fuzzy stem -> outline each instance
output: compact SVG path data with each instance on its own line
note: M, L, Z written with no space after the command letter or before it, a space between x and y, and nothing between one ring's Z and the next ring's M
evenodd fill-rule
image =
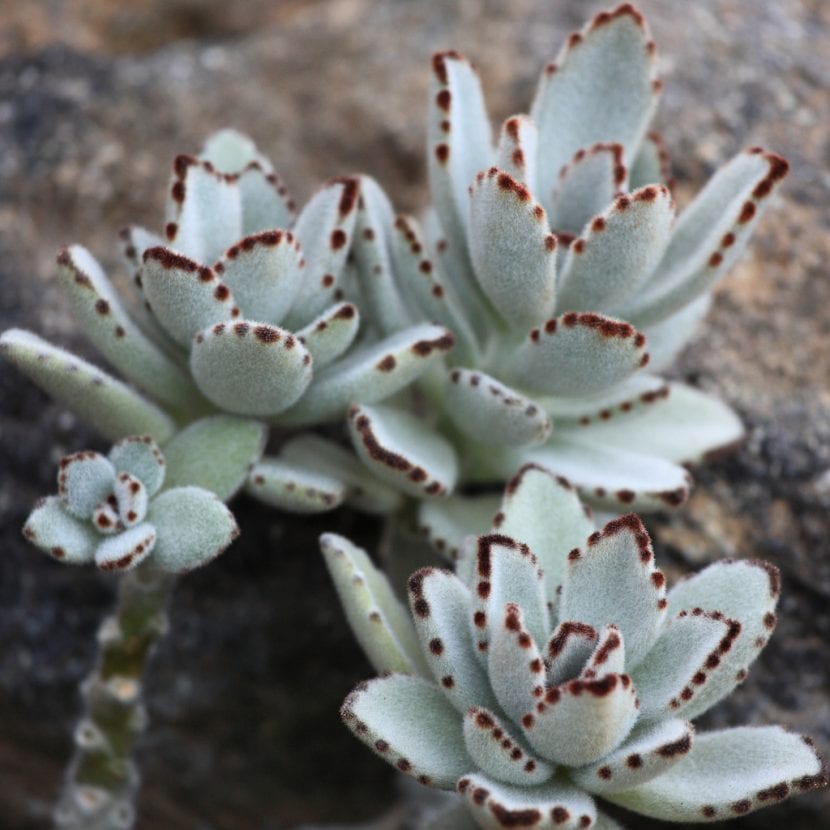
M117 606L114 613L103 620L98 632L99 653L95 671L80 685L86 708L74 732L75 753L67 769L63 791L54 811L55 826L63 830L109 830L132 827L135 819L134 801L140 782L137 768L130 758L135 741L146 725L146 714L142 700L142 676L149 656L157 640L166 633L168 626L167 603L175 582L175 576L154 570L149 563L125 574L120 580Z

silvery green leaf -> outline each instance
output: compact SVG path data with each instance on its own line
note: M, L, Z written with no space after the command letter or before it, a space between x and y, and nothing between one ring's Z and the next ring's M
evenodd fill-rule
M183 573L203 565L221 554L239 534L235 519L229 510L215 494L199 487L188 486L166 490L152 500L146 520L155 527L157 535L156 543L153 553L153 561L163 570L175 573Z
M176 430L173 421L164 411L118 380L78 357L49 343L31 332L18 329L9 329L0 336L0 352L49 395L72 410L77 416L105 437L114 440L130 434L147 433L160 442L165 440Z
M107 360L128 378L145 391L176 409L187 412L200 397L189 376L137 327L122 305L118 295L99 264L86 249L77 244L63 250L58 257L59 272L74 316L89 339Z
M584 497L595 503L617 510L624 508L646 511L660 510L683 504L688 496L691 479L687 471L681 466L653 455L597 444L574 430L556 430L544 447L534 448L523 453L523 460L541 465L570 481Z
M625 648L623 639L618 627L614 623L606 626L599 632L598 640L594 649L581 673L581 678L586 679L605 673L623 673L625 669Z
M291 333L281 328L253 321L240 320L235 322L222 322L205 329L196 335L190 357L191 372L199 388L205 396L218 407L240 415L261 416L275 415L287 409L298 400L309 385L312 377L311 356L303 344Z
M559 308L566 310L584 311L597 308L608 309L623 304L637 292L659 262L669 241L674 217L674 204L670 191L664 185L650 185L632 193L619 195L605 211L593 219L581 236L570 245L559 283L557 303Z
M678 763L662 775L633 789L605 795L608 800L651 817L680 822L718 821L737 817L826 783L821 761L809 740L776 726L741 727L699 734L695 738L690 752Z
M179 432L164 446L167 465L166 489L188 486L200 487L213 492L224 502L229 501L244 483L252 466L261 457L267 436L267 429L265 425L255 420L226 415L214 415L195 421Z
M690 205L680 214L669 244L652 277L635 297L628 301L623 313L639 325L651 324L666 318L711 289L722 275L735 263L744 249L770 195L787 173L789 164L782 158L757 147L734 157L727 165L718 170Z
M151 524L144 522L107 538L98 545L95 554L95 562L100 569L106 571L126 571L134 568L150 555L154 548L157 536L155 528Z
M739 419L731 409L720 400L693 388L679 383L669 383L654 397L648 395L644 405L634 405L625 412L615 408L608 417L593 418L586 425L562 425L556 436L567 442L573 436L610 449L655 456L679 464L698 462L722 449L734 446L744 437L744 429Z
M421 678L404 675L394 674L360 684L346 699L341 709L343 721L359 739L387 761L405 773L433 786L446 789L452 788L458 778L471 768L473 764L465 749L460 716L433 684Z
M551 227L557 231L579 235L591 219L607 210L618 194L628 189L628 173L624 160L624 147L617 143L597 143L590 147L578 150L573 157L560 171L554 189L549 220Z
M504 721L487 709L473 707L465 714L463 726L466 748L478 769L499 781L525 787L534 787L550 779L554 769L527 749L523 740L518 739Z
M533 193L536 189L538 154L538 131L532 119L524 114L510 116L502 126L494 165L504 171L519 183L523 184Z
M469 497L454 495L444 500L422 500L418 506L418 527L435 549L451 561L457 559L462 542L467 536L484 534L492 525L494 516L499 507L500 497L493 495L484 495Z
M671 190L673 185L669 155L661 136L655 132L649 132L644 138L638 149L636 156L631 163L629 182L630 189L636 189L651 184L658 183L667 184Z
M536 830L575 830L593 826L596 815L596 809L592 798L563 779L556 778L551 782L532 788L506 784L478 773L465 775L458 783L457 789L464 797L468 808L480 826L486 830L502 830L506 827L532 826Z
M287 319L287 325L292 328L302 327L339 299L338 290L342 290L341 283L342 272L350 250L356 217L360 185L359 180L354 178L332 179L315 194L302 210L294 228L294 234L300 241L306 262L303 281L295 305Z
M401 506L402 498L400 494L373 476L353 453L333 441L311 433L297 434L287 441L280 450L280 458L292 463L345 482L348 486L346 501L361 511L384 515L395 511Z
M61 458L58 479L58 493L66 509L77 518L89 519L98 505L112 494L115 481L115 470L109 460L103 455L90 451L84 451Z
M238 317L240 313L231 291L214 270L164 247L146 249L142 271L142 283L144 292L155 316L169 334L181 345L189 348L195 334L208 326Z
M668 621L651 650L632 674L641 702L641 717L647 719L671 716L686 716L686 709L723 668L721 657L731 648L740 631L740 624L719 614L705 613L699 608L700 613L683 612Z
M586 513L574 489L565 479L559 478L545 468L526 464L507 484L500 511L493 523L494 531L527 544L537 558L543 574L546 596L551 599L562 581L566 567L567 555L573 548L583 544L590 533L594 532L594 525Z
M643 17L628 3L613 11L600 13L579 33L572 34L552 65L547 65L540 79L530 114L539 128L539 192L545 200L549 198L561 167L581 148L600 142L619 142L624 146L627 159L634 155L656 106L659 90L656 76L653 44Z
M462 715L472 706L497 707L496 701L482 666L475 656L476 645L471 630L471 599L467 588L453 573L433 568L424 568L412 574L408 581L409 601L416 630L422 646L424 656L431 672L446 698Z
M180 155L175 159L168 202L166 233L170 246L179 253L198 262L213 262L236 240L242 236L242 213L240 192L235 179L217 172L209 162L204 162L191 155Z
M343 537L328 532L320 537L321 549L351 629L376 671L428 675L429 671L423 658L417 636L407 609L396 596L385 574L374 565L366 553Z
M413 320L406 308L395 282L391 253L394 218L393 208L386 195L374 179L363 175L360 180L360 197L355 226L353 249L362 299L361 305L383 335L389 335L411 324Z
M500 315L511 325L525 327L539 323L553 310L556 275L556 238L550 231L544 209L533 198L528 188L497 168L492 167L486 172L479 173L472 185L470 200L469 244L470 254L479 284Z
M70 564L85 564L94 560L95 549L101 539L88 521L79 520L67 512L58 496L50 496L39 501L28 517L22 531L24 537L57 560Z
M694 730L690 723L676 718L637 725L624 743L611 753L588 766L573 770L570 774L575 783L592 793L603 794L635 787L661 775L684 758L692 747Z
M515 722L520 722L525 715L535 710L538 700L544 692L545 676L545 666L536 640L525 626L520 605L510 602L500 609L494 602L488 614L488 630L487 667L491 687L502 710Z
M609 623L615 623L623 633L628 667L637 667L656 641L665 616L665 576L655 567L653 552L648 534L640 519L634 514L629 514L609 523L589 538L585 546L570 553L559 606L559 618L565 620L576 620L598 628Z
M598 631L592 626L577 621L567 620L559 623L545 646L545 658L547 665L547 686L557 686L581 674L585 665L595 650L599 639Z
M108 457L117 472L127 472L140 480L146 489L148 496L152 497L160 489L165 477L166 467L166 461L157 444L148 436L129 436L114 444L110 450Z
M119 515L118 508L118 504L115 496L111 494L107 499L96 506L91 517L91 522L99 533L106 535L111 535L122 531L126 528Z
M353 342L359 330L360 317L356 306L348 301L331 306L305 327L297 331L297 336L312 356L314 368L316 372L328 365L343 354Z
M468 369L454 368L447 375L444 398L446 412L457 428L475 440L490 445L522 446L542 444L549 437L552 425L546 413L531 399L505 385L485 373Z
M292 306L303 280L302 252L298 241L291 232L279 230L268 230L247 236L228 248L212 268L214 272L221 275L222 284L229 288L244 317L252 318L273 324L279 324ZM215 320L208 320L201 328Z
M707 314L712 304L712 295L708 293L699 297L662 321L643 327L643 332L646 337L650 355L649 368L651 372L661 372L668 369L682 350L698 330L702 321Z
M240 193L242 216L242 232L247 235L276 228L287 228L293 226L296 215L296 207L284 183L274 171L260 161L252 161L238 174L237 185Z
M275 458L265 457L255 464L251 470L246 485L246 492L268 505L294 513L311 514L330 511L343 503L347 493L347 486L339 479Z
M740 624L740 635L732 638L731 647L718 655L720 659L718 671L708 678L706 685L697 693L684 712L685 717L692 719L706 711L728 694L746 677L747 670L765 644L776 624L775 609L780 591L779 570L769 563L754 560L717 562L694 576L675 585L669 595L669 613L676 614L682 611L693 613L696 607L708 612L719 612Z
M511 357L508 369L511 378L517 385L551 395L570 396L584 396L599 393L623 381L647 363L648 359L645 349L645 337L629 324L598 314L569 312L561 316L550 319L538 328L534 328Z
M444 328L428 324L419 324L372 344L355 350L342 360L330 365L315 375L314 381L298 404L279 418L279 423L294 426L324 422L341 416L352 402L369 404L376 403L406 387L436 361L440 360L453 345L453 336Z
M225 128L212 133L205 141L199 154L200 159L208 162L221 173L228 174L235 174L245 168L250 162L256 161L264 164L268 163L258 150L252 139L237 130Z
M118 507L117 517L124 526L128 528L135 526L143 520L146 514L149 499L147 491L140 479L129 473L123 471L117 473L113 491Z

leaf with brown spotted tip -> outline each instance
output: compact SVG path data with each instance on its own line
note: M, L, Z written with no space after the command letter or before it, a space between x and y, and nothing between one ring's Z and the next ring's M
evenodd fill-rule
M557 396L583 396L600 393L625 380L645 365L647 361L645 337L630 324L598 314L569 312L559 317L550 319L540 327L533 329L511 356L507 369L512 382L523 388Z
M245 489L248 494L269 505L289 512L301 514L313 514L327 512L336 508L344 501L347 491L345 484L336 478L270 457L265 457L253 465L247 480Z
M288 228L294 225L296 214L296 206L284 183L274 171L260 162L252 162L239 173L237 182L240 194L242 215L242 233L251 234L276 228Z
M550 231L544 209L534 199L527 187L496 167L492 167L485 173L479 173L472 186L470 199L469 249L477 280L484 292L501 316L512 326L525 327L539 323L553 311L556 274L556 241Z
M243 316L260 320L275 325L280 323L291 307L300 289L303 278L303 257L300 243L290 231L268 230L244 237L226 250L214 266L213 271L221 276L221 283L229 289ZM201 328L209 323L219 321L209 320Z
M145 522L108 537L99 544L95 553L95 562L100 569L106 571L126 571L131 570L147 558L153 551L157 536L155 528L149 523Z
M707 293L688 304L666 319L656 323L644 326L642 330L647 340L650 358L649 363L649 370L656 373L667 370L684 348L698 331L712 304L712 295Z
M506 784L479 773L467 774L458 781L457 789L463 796L468 809L481 827L487 830L502 830L507 827L531 827L535 830L578 830L593 826L596 815L596 808L592 798L563 779L558 779L534 788Z
M702 822L732 819L827 783L821 760L809 741L778 726L742 727L699 734L695 737L691 750L676 764L663 774L633 789L603 795L610 801L648 816L669 821Z
M357 307L351 303L344 302L335 305L327 309L318 317L306 326L296 332L297 336L312 356L316 372L328 365L343 354L353 342L359 330L360 318Z
M424 660L414 627L406 607L397 597L384 573L374 565L366 553L341 536L329 533L320 537L321 549L350 627L372 665L379 672L396 672L428 676L429 670Z
M235 519L229 510L215 494L202 488L188 486L166 490L151 501L146 521L156 529L156 543L153 552L153 563L163 570L174 573L183 573L203 565L220 555L239 534Z
M446 496L454 489L458 474L458 462L452 445L422 420L406 411L379 405L373 406L359 405L350 409L348 425L353 446L364 464L379 477L387 481L403 492L417 497L432 496Z
M115 471L110 461L104 456L96 452L84 451L62 458L59 466L58 483L58 493L66 509L73 515L81 519L87 519L91 517L95 508L112 494L115 481Z
M694 728L686 720L670 719L637 725L622 745L593 764L570 771L572 780L591 793L601 795L638 786L663 774L687 755L693 744Z
M569 248L558 286L557 307L564 311L610 310L624 304L636 294L660 260L669 241L674 219L674 203L668 188L662 185L650 185L630 194L620 195L600 214L586 226L581 237L574 241Z
M539 192L546 201L550 197L559 171L579 149L600 142L619 142L624 146L627 160L635 154L656 106L659 90L651 35L643 18L629 3L613 11L599 14L578 33L572 34L553 63L548 65L540 78L530 114L539 128Z
M675 186L671 171L671 166L668 152L660 134L655 132L649 132L640 144L636 156L631 163L631 167L629 175L630 189L636 189L651 184L665 184L671 190Z
M241 415L256 416L271 416L282 412L292 406L309 386L312 377L311 356L297 337L284 329L253 321L240 320L235 322L220 323L205 329L196 336L190 356L191 372L202 393L219 408Z
M451 561L455 560L458 556L461 544L466 537L486 532L491 525L501 502L498 496L487 494L469 497L454 495L446 499L421 501L418 507L418 527L435 550Z
M433 786L445 789L453 788L457 779L474 766L465 749L460 716L435 685L421 678L394 674L360 684L346 699L341 709L341 718L355 735L380 756L403 772Z
M166 471L166 462L158 445L148 436L129 436L112 445L108 457L117 472L126 472L140 480L147 491L148 496L152 497L160 488L164 480Z
M505 385L485 373L466 369L456 368L448 372L445 382L445 410L457 428L473 439L489 445L522 446L543 444L550 434L552 424L545 412L531 399Z
M131 434L148 434L163 442L173 434L176 426L167 413L115 378L69 352L54 346L31 332L19 329L9 329L0 336L0 352L37 385L53 398L73 411L79 418L108 439L115 440Z
M251 138L236 130L229 128L225 128L216 131L207 137L199 153L201 159L208 162L221 173L228 174L237 174L253 161L264 164L268 164L267 160L259 151Z
M56 559L67 564L85 564L93 561L96 547L100 541L100 537L89 522L76 518L65 509L59 497L51 496L39 501L28 517L22 531L25 538L36 546Z
M538 129L532 120L524 114L510 116L502 126L495 159L495 166L509 175L518 182L525 185L533 193L536 189L536 181L538 157Z
M148 493L140 479L130 473L122 472L117 473L113 490L113 494L116 499L118 512L116 517L125 527L130 528L140 523L146 515L149 500Z
M587 624L572 620L566 620L559 623L545 646L544 653L547 668L546 677L548 686L556 686L582 674L585 666L597 647L599 639L597 629Z

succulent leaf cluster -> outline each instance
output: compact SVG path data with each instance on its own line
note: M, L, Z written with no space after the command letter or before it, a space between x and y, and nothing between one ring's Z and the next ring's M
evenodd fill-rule
M166 462L158 445L148 436L130 436L114 444L107 456L93 451L83 451L63 458L59 464L58 493L40 500L24 524L23 536L57 560L70 564L94 563L104 571L129 571L150 558L155 569L166 572L182 573L203 565L223 552L239 533L233 516L214 491L192 485L165 487Z
M649 535L636 514L627 514L595 531L572 488L543 468L528 465L510 482L489 534L466 539L454 572L424 567L408 579L409 614L366 554L341 536L324 534L321 546L352 628L381 677L359 685L345 700L341 716L355 735L389 763L427 785L457 791L480 827L611 828L618 825L597 808L597 798L664 821L708 822L732 818L826 783L824 768L810 741L776 726L742 727L696 733L692 722L739 685L775 627L780 584L776 567L756 560L721 561L667 590L664 574L656 567Z
M508 117L494 142L479 79L471 64L455 51L435 54L429 109L428 163L432 204L422 228L411 216L396 217L380 197L365 201L370 224L354 241L364 314L380 332L424 318L441 323L453 332L457 343L443 372L436 369L418 382L431 417L415 418L405 406L355 407L350 414L353 437L363 460L410 494L447 495L459 482L504 481L524 462L539 462L572 481L587 500L611 510L626 504L645 511L683 503L691 480L684 466L739 440L744 432L736 415L720 401L686 385L665 380L659 374L690 339L710 304L711 289L737 260L772 193L788 170L785 160L756 147L732 158L678 216L673 196L666 153L659 136L648 131L660 94L654 43L642 15L628 3L596 16L582 31L571 35L555 62L544 68L529 113ZM390 267L377 268L382 247Z

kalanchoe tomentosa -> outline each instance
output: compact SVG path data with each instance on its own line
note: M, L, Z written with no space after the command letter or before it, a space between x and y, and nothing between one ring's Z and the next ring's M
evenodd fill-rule
M423 234L412 217L394 218L380 198L369 204L368 233L354 236L366 316L382 331L421 319L441 321L458 339L445 372L435 371L421 384L438 426L391 407L356 407L351 414L355 445L371 466L409 492L419 492L407 473L420 465L449 492L457 481L504 480L522 463L534 460L569 478L589 501L613 510L623 504L649 510L683 502L690 480L684 466L738 440L743 432L737 417L725 405L702 392L657 376L690 338L709 306L711 289L741 253L767 201L789 168L785 160L757 147L740 154L721 169L676 220L664 149L658 137L646 131L659 97L654 44L641 13L628 4L596 16L580 33L572 34L557 59L543 70L530 113L507 118L495 146L477 73L455 51L436 54L430 98L428 157L432 203ZM375 275L370 252L384 246L393 267Z
M611 828L617 824L597 810L595 796L645 815L673 821L716 821L735 817L826 783L822 763L809 740L776 726L740 727L696 734L691 723L739 684L775 626L780 577L775 566L752 560L718 562L667 591L663 573L656 567L649 537L638 516L629 513L595 532L571 487L542 468L527 466L510 482L490 534L466 540L455 573L430 567L419 570L408 581L411 619L367 556L341 536L323 535L322 547L351 624L376 669L392 673L358 686L345 702L341 713L350 730L382 757L426 785L457 790L480 827Z
M165 476L165 460L158 446L149 436L130 436L115 444L107 456L90 451L76 453L61 459L58 478L58 495L44 498L37 504L24 525L23 533L26 538L56 559L69 564L94 563L103 570L131 570L151 556L153 567L165 572L181 573L202 565L221 554L239 533L234 517L214 492L193 485L161 490Z

